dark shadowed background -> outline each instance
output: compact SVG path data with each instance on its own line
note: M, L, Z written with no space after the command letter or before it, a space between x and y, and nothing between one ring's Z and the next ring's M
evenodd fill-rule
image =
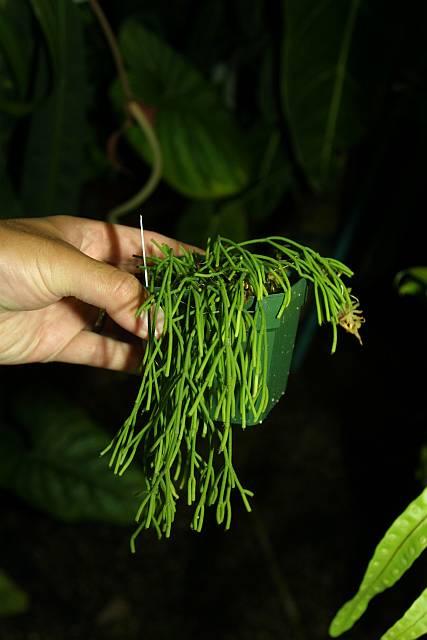
M62 365L0 367L0 640L163 640L169 637L232 640L318 640L327 638L328 626L337 609L355 591L375 545L389 524L424 487L427 473L421 462L426 439L424 362L426 314L425 289L417 296L400 296L395 274L426 263L424 234L427 125L427 7L422 3L351 0L332 2L313 0L175 0L100 2L118 40L132 92L159 141L164 175L149 199L121 217L124 224L137 225L140 210L146 227L203 246L207 238L218 233L236 240L273 234L291 236L347 263L356 272L352 286L364 308L363 348L350 336L341 334L337 353L331 357L329 329L317 328L309 302L301 324L287 393L266 423L236 434L236 462L245 485L256 492L251 515L236 505L231 531L223 532L209 516L202 534L191 532L185 506L179 513L171 540L158 541L151 532L141 536L135 557L128 551L135 503L132 496L140 478L138 469L120 484L97 455L127 415L139 382L131 376ZM0 217L29 217L63 213L102 219L143 187L157 161L144 136L126 112L126 100L106 41L89 3L69 0L1 0L0 5ZM355 640L375 640L399 618L425 586L426 558L420 558L404 579L370 605L366 617L346 636Z

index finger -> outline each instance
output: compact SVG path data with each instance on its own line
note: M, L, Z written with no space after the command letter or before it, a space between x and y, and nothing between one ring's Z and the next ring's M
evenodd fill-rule
M112 264L126 263L136 254L141 255L141 240L140 229L118 224L114 224L106 222L71 216L53 216L48 219L60 236L81 251L92 258ZM202 253L201 249L191 245L152 231L146 230L144 234L147 255L163 256L162 252L152 241L160 245L165 244L170 247L176 255L180 255L184 250Z
M182 254L184 250L197 253L203 253L202 249L190 244L182 242L152 231L144 230L144 236L147 254L159 257L164 256L160 248L162 245L166 245L172 249L174 254L178 256Z

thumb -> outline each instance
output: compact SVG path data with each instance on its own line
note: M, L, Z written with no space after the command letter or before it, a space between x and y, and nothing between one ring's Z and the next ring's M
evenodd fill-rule
M72 249L60 267L55 269L54 288L60 297L71 296L91 305L106 310L107 314L118 324L125 329L143 338L148 336L147 317L135 318L136 311L146 298L148 294L135 276L110 265L91 258L79 251Z

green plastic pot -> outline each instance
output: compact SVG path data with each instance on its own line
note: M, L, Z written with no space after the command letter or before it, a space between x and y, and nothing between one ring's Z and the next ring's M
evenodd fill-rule
M246 425L250 426L263 421L284 394L286 390L301 309L306 299L307 286L305 279L300 279L292 287L292 299L280 319L276 318L284 298L284 294L272 294L262 300L266 316L267 343L268 355L268 369L267 380L269 395L269 401L265 411L257 420L248 408L246 415ZM241 413L237 410L232 422L236 424L242 424ZM236 409L240 403L236 401Z
M301 309L306 299L307 287L305 279L300 279L292 287L292 294L291 301L279 320L277 316L284 298L284 293L272 294L264 298L261 302L265 310L267 335L268 365L267 383L269 395L268 405L264 413L257 419L248 407L246 411L246 426L251 426L263 421L284 394L286 390ZM232 419L232 424L243 424L239 408L240 404L237 391L236 406L236 412ZM215 404L211 407L210 414L214 419Z

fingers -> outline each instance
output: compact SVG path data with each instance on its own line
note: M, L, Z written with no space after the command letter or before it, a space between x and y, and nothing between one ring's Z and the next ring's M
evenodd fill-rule
M195 246L176 240L155 232L149 231L145 231L144 234L146 245L146 250L148 255L152 255L162 257L163 254L157 245L161 246L165 244L170 247L171 247L175 255L182 255L183 250L198 253L203 253L203 250Z
M98 308L105 309L110 317L124 329L142 338L148 338L147 317L137 318L135 313L146 298L146 291L137 279L128 272L113 267L110 262L121 262L140 252L140 230L76 217L56 216L39 219L13 220L8 223L14 234L13 241L22 248L18 255L25 257L27 286L19 286L21 299L16 302L15 289L9 293L18 309L40 309L65 297L72 297ZM193 248L155 232L146 231L145 236L147 254L163 255L157 245L167 244L177 253ZM162 319L158 313L157 333L161 332ZM21 280L22 269L18 262L15 270ZM14 282L11 278L9 290Z
M122 225L68 216L53 216L48 219L51 225L62 238L89 256L113 264L127 263L134 255L140 255L142 250L140 229ZM158 233L146 230L144 234L147 255L155 255L161 257L162 253L155 243L160 245L167 244L177 256L182 253L183 248L190 251L201 252L197 247L181 242Z
M118 324L128 331L143 338L148 338L147 325L143 318L136 318L135 315L137 310L146 298L146 291L134 276L105 263L97 261L76 250L66 249L67 255L56 267L52 274L52 286L59 297L71 296L96 307L106 310L107 314Z
M55 361L73 364L79 364L119 371L136 372L141 361L142 355L142 342L140 345L130 344L116 340L112 338L96 334L89 331L82 331L74 337L72 341L58 354L54 358Z

